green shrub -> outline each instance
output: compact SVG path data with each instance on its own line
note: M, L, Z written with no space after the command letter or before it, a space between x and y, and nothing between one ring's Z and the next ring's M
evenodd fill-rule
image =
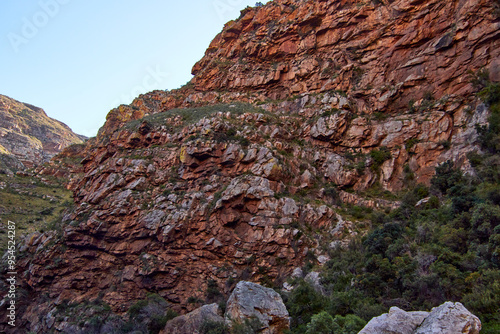
M334 321L341 329L337 332L334 333L347 334L356 334L363 329L363 328L366 324L366 321L357 316L352 314L349 314L344 317L339 315L335 315Z
M435 176L431 180L431 185L438 190L443 194L446 194L449 189L454 186L457 185L463 181L463 177L461 171L454 168L454 163L450 160L449 160L436 167L436 172Z
M416 138L411 138L405 142L405 148L407 152L411 152L412 148L418 143L420 142L420 140Z
M500 225L500 207L496 205L492 205L484 203L482 203L474 207L471 219L472 234L479 242L483 243L488 241L490 237L494 234L495 229Z
M167 321L176 317L178 313L168 308L168 303L160 296L156 294L148 294L146 299L138 301L131 306L128 311L129 321L126 326L134 328L137 327L137 324L142 324L146 326L150 333L157 333L164 328Z
M366 207L354 205L346 205L347 212L346 213L352 216L357 219L363 219L365 218L373 212L373 209Z
M367 251L372 254L385 254L385 253L391 243L401 235L403 231L401 226L396 223L387 223L380 227L377 228L369 234L363 243L367 247Z
M488 119L488 125L481 126L477 125L476 128L479 136L479 140L483 149L492 154L500 152L500 83L491 83L489 80L489 73L484 70L478 72L473 82L476 87L483 88L479 91L478 95L488 106L491 112L491 114Z
M250 319L246 319L242 322L236 321L233 320L231 326L231 334L254 334L259 333L261 328L262 328L262 325L258 318L254 317Z
M319 293L309 284L302 279L295 288L289 295L285 297L285 303L291 317L291 322L292 328L300 328L305 329L305 327L311 320L312 316L324 310L327 305L327 301L325 297Z
M373 161L371 168L374 172L378 171L382 164L387 160L391 159L392 156L390 151L387 147L383 146L384 147L380 147L380 149L373 150L369 153Z
M205 320L201 325L199 330L201 334L230 334L229 329L224 322L209 320Z
M339 333L341 328L336 322L335 324L333 317L325 311L322 311L312 317L310 322L307 325L307 329L305 333L308 334L330 334Z
M206 295L206 299L207 303L219 302L224 298L222 294L219 289L218 285L216 281L212 279L210 279L207 284Z

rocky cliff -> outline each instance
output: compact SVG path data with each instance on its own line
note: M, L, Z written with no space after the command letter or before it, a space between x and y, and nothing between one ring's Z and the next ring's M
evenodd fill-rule
M72 144L82 143L85 137L77 135L66 125L47 116L43 109L24 103L15 100L0 94L0 153L2 157L1 168L6 171L13 171L38 165L48 160L59 152L64 148Z
M130 106L123 105L111 111L97 137L87 142L78 172L69 185L74 194L76 207L65 214L55 236L32 235L24 248L28 255L18 264L25 270L24 287L32 296L21 316L22 325L37 333L64 330L73 319L62 316L61 305L75 305L97 300L106 304L117 314L124 314L135 301L146 298L148 291L160 294L179 312L193 311L200 300L212 302L217 295L227 296L240 279L280 286L295 268L304 264L321 265L329 260L329 249L344 246L356 235L366 233L367 222L338 208L343 203L389 211L401 205L394 193L417 183L428 184L437 165L451 159L467 173L474 173L466 153L479 150L476 127L487 123L488 109L476 95L475 79L498 81L500 61L498 7L489 0L405 0L368 2L343 0L310 1L276 0L266 5L244 10L240 18L228 23L207 49L205 57L193 67L194 79L183 88L171 92L157 91L138 97Z

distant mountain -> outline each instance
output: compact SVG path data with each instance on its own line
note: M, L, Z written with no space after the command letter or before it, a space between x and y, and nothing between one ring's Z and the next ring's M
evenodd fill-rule
M4 95L0 95L0 172L8 173L28 167L32 167L48 160L67 146L77 143L82 143L86 137L75 134L68 126L61 122L47 116L43 109L29 104L20 102Z

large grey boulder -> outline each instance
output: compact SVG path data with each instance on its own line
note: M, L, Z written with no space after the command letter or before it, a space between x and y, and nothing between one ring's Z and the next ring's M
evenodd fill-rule
M428 317L424 321L422 325L413 334L453 334L457 333L478 334L482 327L480 320L466 309L461 303L446 302L438 307L432 309Z
M407 312L397 307L393 307L388 311L390 312L372 319L358 334L412 334L415 330L424 320L429 314L428 312Z
M215 304L205 305L187 314L179 316L167 322L166 327L158 334L199 334L200 327L201 327L204 321L211 321L224 323L224 318L219 315L219 309L218 305L214 303Z
M290 324L289 314L280 295L276 291L251 282L242 281L237 284L228 301L225 315L226 321L230 327L233 321L243 323L247 320L258 319L261 326L259 333L266 334L278 334L289 328Z
M389 312L373 319L357 334L459 334L479 334L481 327L481 323L479 319L471 313L460 303L447 302L437 307L432 309L431 312L406 312L396 307L392 307Z

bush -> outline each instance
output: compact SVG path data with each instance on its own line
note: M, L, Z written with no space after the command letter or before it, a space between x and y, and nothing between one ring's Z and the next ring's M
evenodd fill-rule
M463 178L462 172L454 168L454 163L450 160L449 160L436 167L436 172L435 176L431 180L431 184L435 189L439 190L442 194L446 194L449 189L454 186L462 182Z
M479 92L479 96L486 104L490 106L500 103L500 85L499 83L495 83L487 82L485 87Z
M479 242L483 243L488 241L490 237L494 234L496 227L500 225L500 209L497 205L484 204L484 203L476 206L472 214L471 221L472 229L472 234Z
M367 251L371 254L385 254L389 245L393 243L402 233L402 229L400 225L396 223L387 223L371 232L363 243L366 247Z
M224 297L220 291L218 285L216 281L212 279L210 279L207 284L206 295L206 302L209 303L220 302L224 300Z
M344 317L339 315L335 316L334 322L339 325L340 328L341 326L341 330L334 333L347 334L356 334L363 329L363 328L366 324L366 321L357 316L352 314L349 314Z
M382 164L387 160L391 159L392 157L390 150L387 147L383 146L384 147L379 147L381 148L377 150L373 150L369 153L373 161L371 168L374 171L378 171Z
M341 329L339 325L335 323L333 317L325 311L323 311L313 316L307 326L306 334L330 334L339 333Z
M292 327L303 328L311 321L312 316L324 310L326 306L326 298L319 293L309 284L303 280L301 280L285 301L287 308L291 317L291 321Z
M147 298L139 301L132 305L128 310L129 320L127 326L136 327L141 324L146 326L150 333L157 333L164 328L167 321L176 317L178 313L168 308L168 302L160 296L156 294L148 294Z
M229 329L224 322L215 321L211 320L205 320L201 325L199 330L201 334L229 334Z
M491 114L488 120L488 125L481 126L477 125L476 128L482 148L492 154L500 152L500 83L492 83L487 80L488 79L487 72L483 70L483 73L478 74L477 77L483 79L478 81L478 86L484 87L478 94L479 96L489 107Z
M262 325L258 318L254 317L250 319L246 319L242 322L233 321L231 327L231 334L255 334L259 332L259 331L262 327Z

